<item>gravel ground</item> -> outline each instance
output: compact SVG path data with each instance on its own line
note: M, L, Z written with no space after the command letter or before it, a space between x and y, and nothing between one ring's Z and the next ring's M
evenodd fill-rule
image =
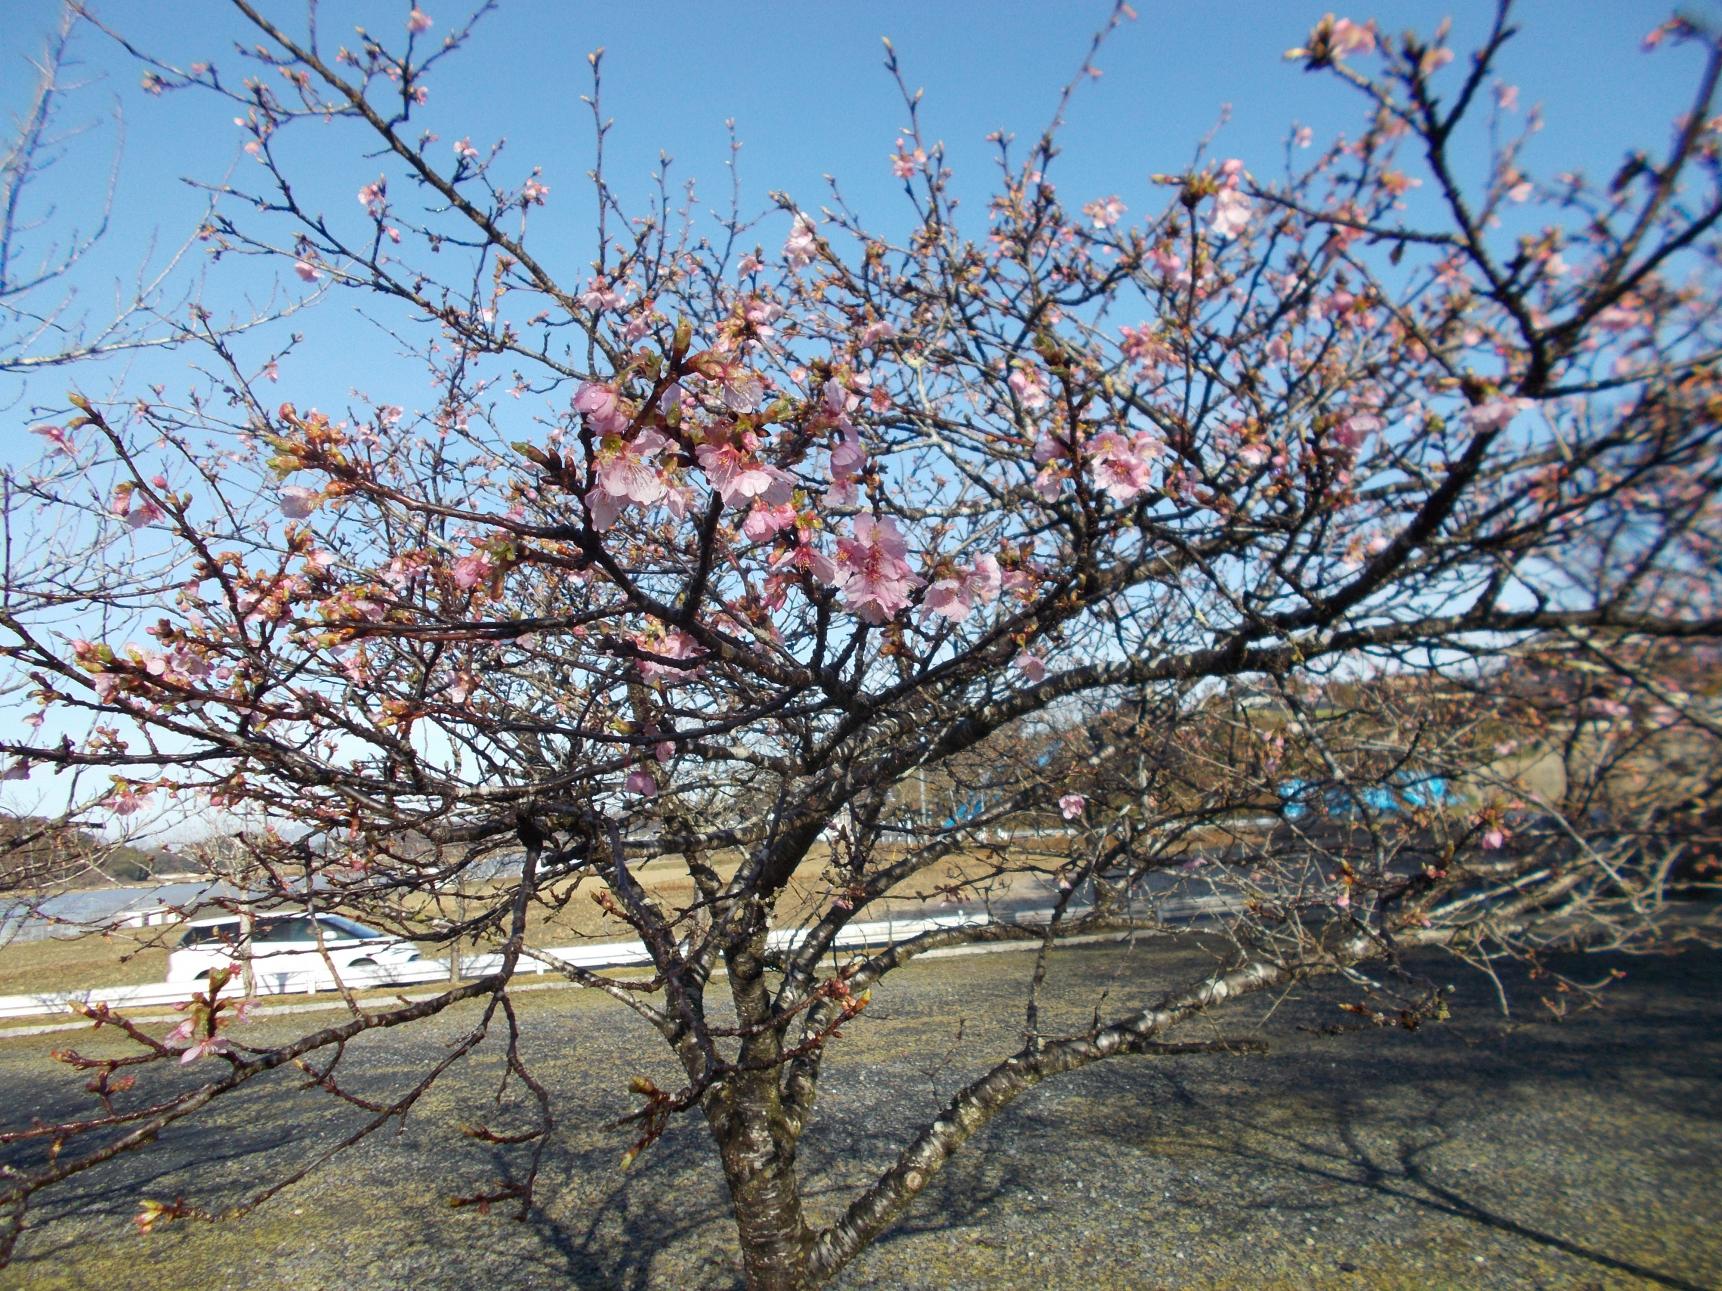
M1694 952L1675 959L1596 959L1581 965L1589 977L1624 968L1606 1007L1556 1020L1535 1001L1547 983L1517 983L1522 1014L1504 1022L1487 983L1448 965L1432 969L1458 985L1453 1021L1418 1029L1326 1034L1343 1015L1330 994L1258 1002L1182 1035L1258 1035L1272 1043L1269 1055L1202 1055L1117 1060L1032 1090L962 1152L891 1233L845 1272L842 1288L1375 1287L1722 1287L1720 953ZM553 991L520 996L524 1052L562 1101L535 1211L524 1221L447 1206L446 1197L518 1170L520 1152L455 1136L447 1124L493 1112L500 1062L484 1049L428 1094L404 1126L374 1135L240 1223L181 1225L139 1238L127 1222L143 1196L231 1203L264 1168L297 1162L353 1129L325 1096L280 1085L275 1097L231 1103L198 1129L173 1133L148 1156L119 1162L47 1213L54 1222L28 1235L0 1287L148 1291L193 1287L461 1291L496 1288L733 1287L737 1271L725 1194L699 1125L677 1125L628 1173L616 1167L628 1137L604 1124L631 1107L628 1076L674 1080L616 1006L581 992ZM927 1114L1018 1033L1017 999L1031 956L998 954L938 961L898 975L838 1043L801 1161L816 1219L830 1219ZM1104 990L1121 1001L1182 981L1200 963L1198 952L1073 950L1064 955L1065 1021L1082 1018ZM347 1056L350 1087L371 1096L398 1089L477 1016L471 1011L421 1028L361 1038ZM0 1040L0 1080L12 1122L72 1109L65 1072L42 1061L43 1039ZM105 1034L53 1037L95 1053ZM262 1021L259 1038L287 1024Z

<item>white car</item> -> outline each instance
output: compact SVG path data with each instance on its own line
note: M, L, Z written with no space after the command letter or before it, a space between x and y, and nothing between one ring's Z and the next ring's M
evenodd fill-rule
M423 956L413 944L338 915L258 914L247 942L239 915L227 915L191 920L169 960L168 983L202 983L216 967L238 967L248 957L258 993L328 989L335 985L335 973L347 987L387 984L401 977L416 981L418 975L402 970L419 967Z

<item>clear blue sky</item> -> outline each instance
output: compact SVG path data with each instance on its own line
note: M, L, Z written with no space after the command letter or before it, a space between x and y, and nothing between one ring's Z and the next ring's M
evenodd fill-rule
M1108 5L1024 0L802 4L671 2L648 5L506 0L432 84L431 116L444 141L509 139L504 173L542 165L552 198L531 241L568 282L583 280L590 254L591 121L579 97L589 87L585 52L604 46L610 177L623 193L641 194L660 148L676 158L675 175L698 177L708 201L727 199L725 119L737 122L745 211L764 210L768 189L784 189L815 208L832 173L867 219L888 229L903 212L887 159L906 114L881 63L881 35L894 39L911 86L925 87L924 127L947 145L979 228L991 165L990 130L1037 135ZM1227 103L1232 116L1216 150L1271 173L1290 122L1310 122L1320 139L1361 119L1357 98L1281 59L1333 0L1140 0L1140 18L1115 35L1073 109L1054 179L1074 203L1115 192L1137 213L1161 203L1146 176L1182 167ZM1502 64L1526 104L1544 103L1549 125L1528 157L1534 169L1613 168L1631 144L1662 145L1697 63L1694 50L1645 57L1638 42L1670 9L1650 0L1524 0L1517 13L1523 33ZM149 98L123 53L91 32L78 48L94 84L73 105L75 119L97 118L117 101L126 124L114 229L80 283L97 300L145 259L182 240L200 208L179 177L249 176L231 106L197 93ZM94 10L140 44L175 61L211 60L236 79L242 23L221 0L137 4L93 0ZM282 371L301 405L337 405L358 373L379 371L350 296L318 318L318 338ZM0 104L14 112L30 80L23 62L57 14L55 0L10 0L0 35ZM340 145L299 157L326 208L350 220L360 213L351 195L378 167ZM1480 0L1441 5L1400 1L1340 12L1426 30L1451 12L1458 49L1480 31L1493 8ZM99 130L80 143L43 189L65 214L89 206L112 136ZM25 390L0 388L0 458L18 460L31 405L56 406L67 381L56 375ZM359 21L392 40L402 34L408 2L323 4L323 38L339 42ZM226 265L212 281L217 302L262 291L255 266ZM183 359L138 361L124 379L139 382L184 374ZM452 0L424 0L439 37L461 16ZM303 29L300 0L261 0L293 30ZM370 392L410 406L414 390ZM1722 0L1702 0L1696 10L1722 17ZM783 231L768 223L761 240L775 248Z

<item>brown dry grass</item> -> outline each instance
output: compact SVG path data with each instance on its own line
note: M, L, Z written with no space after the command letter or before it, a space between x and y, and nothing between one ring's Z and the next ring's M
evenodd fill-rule
M181 934L177 925L15 943L0 948L0 994L23 994L159 982L166 978L168 955ZM590 879L550 886L529 910L527 944L549 947L587 940L633 939L637 934L593 899L605 886ZM1006 859L1003 853L971 852L933 866L868 909L869 917L882 917L943 900L972 906L986 894ZM419 939L427 955L446 955L447 945L433 941L437 928L506 907L507 882L475 885L469 892L422 899L399 921L380 920L373 911L353 912L369 922L388 922ZM793 924L826 903L838 886L823 848L800 866L779 908L778 923ZM666 910L684 910L694 903L695 889L680 858L663 858L638 867L634 875ZM1045 850L1029 855L1020 847L1012 849L1009 861L1014 871L1052 872L1061 858ZM722 880L731 878L740 862L739 853L718 856L713 864ZM492 935L481 938L480 951L500 938ZM1040 848L1059 840L1040 840Z
M90 986L133 985L164 980L167 972L167 933L177 940L179 929L168 926L31 942L19 942L0 948L0 994L21 994L86 988Z

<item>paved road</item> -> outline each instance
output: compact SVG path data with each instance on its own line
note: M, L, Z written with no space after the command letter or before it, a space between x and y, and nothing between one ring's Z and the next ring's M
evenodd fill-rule
M1037 1088L958 1159L897 1230L844 1277L845 1288L1350 1287L1698 1287L1722 1285L1722 1090L1714 1076L1722 1066L1722 954L1674 960L1615 960L1585 969L1627 971L1607 1010L1550 1021L1533 983L1516 981L1527 1020L1503 1026L1480 979L1458 976L1457 1018L1447 1025L1333 1036L1334 996L1280 1001L1264 1026L1276 1049L1268 1058L1217 1055L1119 1061ZM561 1126L546 1165L540 1208L523 1224L447 1208L444 1197L518 1168L519 1153L458 1137L448 1126L494 1112L499 1057L484 1049L426 1097L412 1116L238 1226L184 1226L138 1240L126 1225L141 1196L231 1202L260 1170L299 1162L353 1125L323 1095L282 1085L273 1099L223 1107L203 1128L170 1134L151 1156L121 1162L60 1202L60 1222L26 1239L21 1263L0 1275L0 1286L65 1291L328 1288L356 1291L733 1286L729 1228L721 1185L697 1125L678 1126L626 1175L615 1167L627 1136L606 1124L631 1106L628 1078L674 1079L619 1008L585 992L522 995L523 1048L536 1073L558 1092ZM884 1164L909 1130L1019 1033L1024 955L992 955L921 966L894 979L840 1041L801 1164L822 1213ZM1201 967L1199 950L1086 948L1061 955L1058 1020L1077 1026L1090 1008L1153 995ZM373 1096L400 1090L472 1020L472 1014L367 1039L353 1046L343 1078L351 1090ZM0 1041L0 1078L12 1122L80 1107L74 1084L39 1058L41 1042ZM1249 1032L1266 1003L1234 1016L1227 1033Z

